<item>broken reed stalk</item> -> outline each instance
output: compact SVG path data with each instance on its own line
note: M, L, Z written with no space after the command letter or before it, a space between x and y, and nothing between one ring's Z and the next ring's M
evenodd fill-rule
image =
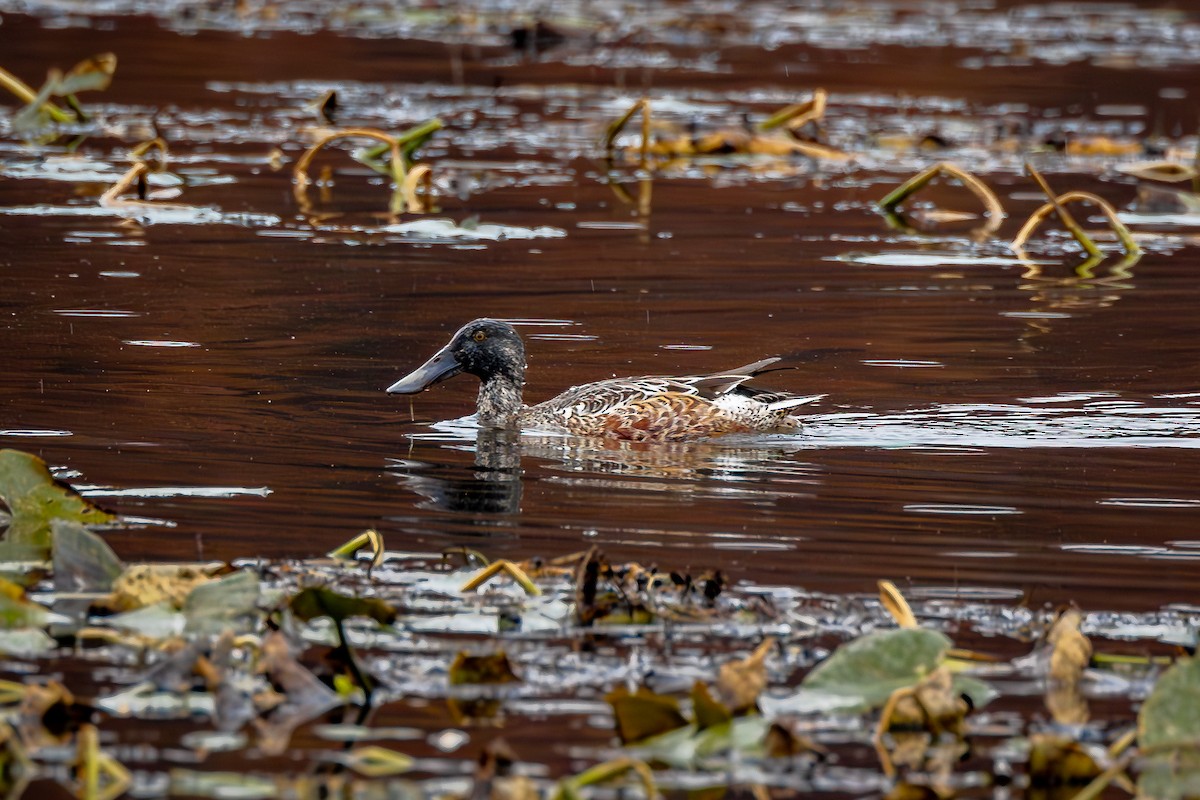
M633 116L640 111L642 115L642 121L640 155L639 168L645 169L647 160L650 138L651 112L648 98L643 97L634 103L623 115L608 126L605 136L606 157L612 159L616 139Z
M1039 171L1026 161L1025 166L1027 172L1038 184L1042 191L1049 199L1049 204L1056 213L1064 226L1090 256L1101 256L1102 252L1094 242L1082 229L1059 200ZM1022 238L1018 233L1018 239ZM1027 221L1026 227L1030 226Z
M895 212L898 205L923 188L940 175L946 175L956 179L983 203L989 218L982 231L989 235L999 228L1005 212L998 198L987 185L970 173L950 162L939 162L908 180L887 195L878 204L885 212Z
M13 74L0 67L0 87L6 89L26 104L31 104L37 101L39 94ZM73 121L72 116L48 100L43 102L42 106L55 122L64 123Z
M814 91L812 99L803 102L786 106L773 114L757 126L759 131L764 132L785 125L791 130L799 128L811 121L819 120L823 117L827 99L827 92L823 88L819 88Z
M1110 227L1121 243L1127 255L1138 256L1141 252L1140 247L1133 238L1127 227L1120 221L1114 208L1103 199L1091 193L1076 191L1072 191L1057 196L1033 212L1010 244L1011 249L1021 249L1039 225L1052 213L1057 212L1061 221L1066 212L1065 207L1070 202L1089 202L1096 206L1106 217ZM1067 228L1091 257L1103 258L1103 254L1087 234L1075 223L1075 229ZM1085 241L1091 245L1090 249Z

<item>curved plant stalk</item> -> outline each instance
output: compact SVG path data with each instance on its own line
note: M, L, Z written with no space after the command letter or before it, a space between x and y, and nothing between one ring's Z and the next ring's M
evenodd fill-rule
M795 131L802 127L809 122L823 118L827 100L827 92L822 88L816 88L813 93L813 97L806 101L784 107L757 125L757 129L763 132L784 126L790 131Z
M501 559L491 563L473 577L461 587L460 591L465 592L477 589L489 580L501 572L505 572L512 578L531 596L541 595L541 591L520 566L506 559Z
M939 162L909 179L886 196L879 203L879 207L890 216L895 216L898 205L929 184L934 178L943 175L956 179L982 202L988 215L987 221L976 231L980 237L988 237L993 235L1000 225L1005 215L1003 207L994 192L979 179L951 162Z
M1088 202L1096 206L1105 216L1111 229L1121 243L1126 254L1133 257L1140 256L1141 250L1126 226L1118 218L1115 209L1102 198L1088 192L1072 191L1057 196L1033 212L1009 245L1014 250L1021 249L1040 224L1052 213L1058 213L1060 219L1084 249L1092 256L1099 256L1103 259L1103 253L1071 217L1072 226L1068 225L1063 215L1070 217L1065 208L1067 204L1074 202Z
M132 777L128 770L111 756L100 750L98 730L94 724L84 724L77 733L77 744L76 767L79 775L75 793L80 800L114 800L124 794L132 784Z
M919 625L911 608L899 590L891 581L880 579L877 583L880 593L880 599L883 606L901 628L917 628Z
M423 213L431 210L432 200L432 170L428 165L419 164L408 170L400 187L400 193L403 198L408 212L413 213ZM417 190L422 185L425 190L424 199L418 195Z
M13 74L0 67L0 87L7 90L27 105L34 103L38 100L38 93ZM67 123L73 121L73 116L48 100L41 102L41 108L45 110L56 123Z
M354 560L356 554L363 546L369 546L371 554L370 568L377 568L382 564L386 553L383 538L375 529L368 529L328 553L328 557L339 560Z
M166 169L169 158L169 149L167 144L161 136L157 136L152 139L143 142L134 147L130 152L131 159L145 160L146 154L153 149L158 151L159 161L160 165L159 169Z
M169 158L169 146L160 136L139 144L130 151L130 155L135 161L134 165L98 198L100 205L108 207L148 202L141 196L144 182L149 173L165 171ZM136 200L121 199L120 195L136 187L140 197ZM145 156L152 150L157 150L158 160L152 164Z
M295 192L302 207L308 206L306 198L302 198L311 180L308 174L309 165L320 150L335 141L351 137L368 138L381 142L390 153L388 168L393 187L393 191L388 210L394 215L402 213L406 208L410 211L421 211L420 205L415 202L415 181L412 187L412 202L408 202L404 189L410 170L406 167L405 146L410 144L409 153L416 147L415 142L422 141L441 126L440 120L431 120L398 136L393 136L374 128L351 128L334 131L322 137L307 149L295 165L293 171ZM429 167L424 167L424 175L428 174Z
M127 204L134 201L120 199L121 195L133 188L151 172L150 167L144 162L137 162L107 190L99 197L99 205L104 206Z
M604 140L606 151L606 158L611 162L613 158L613 153L616 139L633 116L640 111L642 116L641 143L640 147L639 168L644 169L646 165L650 140L651 112L648 98L644 97L635 102L624 114L608 126Z

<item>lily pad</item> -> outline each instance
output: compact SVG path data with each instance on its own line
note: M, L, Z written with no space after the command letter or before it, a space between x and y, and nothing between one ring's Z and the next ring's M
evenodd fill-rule
M798 693L782 698L762 697L761 704L770 716L785 713L858 713L882 706L896 689L912 686L939 666L953 642L941 632L924 629L898 629L869 633L842 646L806 676Z
M1200 738L1200 659L1182 658L1161 676L1143 705L1138 717L1138 746L1147 757L1138 781L1139 796L1158 798L1200 797L1200 750L1196 745Z
M189 594L183 603L182 610L186 618L185 634L210 634L218 632L256 614L260 590L259 578L250 570L240 570L220 579L196 586Z
M68 520L88 525L113 523L117 517L85 499L67 484L54 478L43 460L31 454L16 450L0 450L0 498L12 514L5 540L16 544L30 545L48 550L51 542L50 521L55 519Z
M355 598L322 588L308 588L298 593L291 601L291 610L300 620L307 621L321 617L328 617L339 623L348 618L358 616L372 618L382 624L390 624L395 620L396 612L390 605L380 600L371 598Z
M51 523L53 538L53 566L55 589L60 592L111 592L114 581L124 571L124 566L109 545L101 538L78 522L70 520L54 519Z

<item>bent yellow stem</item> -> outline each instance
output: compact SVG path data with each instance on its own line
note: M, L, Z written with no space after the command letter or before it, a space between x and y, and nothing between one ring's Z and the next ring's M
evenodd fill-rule
M938 176L945 175L957 180L981 201L989 217L979 232L985 235L991 235L998 229L1005 214L1003 207L995 193L979 179L951 162L940 162L910 178L882 199L879 203L880 208L888 213L894 213L899 205L911 196L922 189Z
M1125 252L1130 256L1138 256L1141 252L1140 248L1125 225L1120 221L1114 208L1100 197L1087 192L1072 191L1057 196L1033 212L1009 245L1015 250L1022 248L1039 225L1052 213L1058 213L1060 220L1067 224L1063 217L1066 205L1073 202L1088 202L1096 206L1105 216L1111 229L1120 241ZM1074 229L1068 227L1072 234L1084 249L1093 257L1104 255L1075 222Z
M6 89L26 104L35 103L39 94L13 74L0 67L0 87ZM48 100L43 102L42 106L55 122L62 123L72 122L73 117L69 114Z
M785 125L790 131L794 131L811 121L819 120L823 117L827 99L827 92L822 87L814 90L813 97L809 100L782 108L757 126L758 130L764 132Z
M514 579L529 595L537 596L541 595L541 591L523 569L513 562L505 559L500 559L492 563L474 576L462 586L461 591L465 592L477 589L499 573L504 572Z

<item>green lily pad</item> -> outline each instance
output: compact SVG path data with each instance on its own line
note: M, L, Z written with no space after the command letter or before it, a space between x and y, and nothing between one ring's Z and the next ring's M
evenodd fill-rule
M1200 738L1200 659L1186 658L1178 661L1159 678L1153 690L1142 706L1138 718L1138 746L1146 756L1138 781L1139 797L1172 799L1200 797L1200 751L1196 745Z
M53 566L55 589L60 592L111 592L114 580L124 571L124 566L109 545L100 537L76 521L55 519L50 522L53 539Z
M350 617L360 616L371 618L382 624L390 624L395 620L396 612L392 606L380 600L372 598L358 598L345 595L323 588L309 588L303 590L292 598L290 606L293 613L301 620L308 621L321 617L328 617L339 623Z
M0 450L0 497L12 515L5 540L14 544L29 545L49 551L51 541L50 521L56 519L75 521L87 525L114 523L116 517L82 497L66 483L54 479L44 461L32 454L10 449Z
M186 619L185 634L207 634L218 633L229 627L234 627L257 614L260 591L260 582L256 574L248 570L240 570L216 580L198 585L188 594L181 609Z
M914 685L941 664L953 642L943 634L928 629L906 628L873 632L845 644L806 676L798 693L782 698L762 697L761 705L767 715L818 713L858 713L882 706L895 690Z

